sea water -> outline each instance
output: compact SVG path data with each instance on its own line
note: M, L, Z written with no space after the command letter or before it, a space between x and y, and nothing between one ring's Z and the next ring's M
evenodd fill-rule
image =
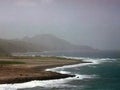
M78 60L83 59L85 61L89 61L93 63L86 63L73 65L69 65L61 67L53 68L45 70L48 71L52 71L67 74L75 74L76 76L77 77L63 79L51 80L37 80L29 82L16 84L4 84L0 85L0 90L120 90L120 58L98 58L74 57L67 57L63 56L61 57L68 58L76 59Z

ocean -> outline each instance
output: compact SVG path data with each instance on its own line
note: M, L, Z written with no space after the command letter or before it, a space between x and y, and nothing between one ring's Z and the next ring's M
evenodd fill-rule
M14 84L6 84L0 85L0 90L120 90L120 58L118 57L113 57L115 58L109 57L82 57L79 55L77 55L77 57L74 55L66 55L60 57L69 58L80 60L81 59L85 61L89 61L93 63L86 63L73 65L69 65L61 67L51 68L52 69L47 69L47 71L53 71L61 73L71 74L75 74L76 76L77 77L62 79L53 80L33 81L24 83Z

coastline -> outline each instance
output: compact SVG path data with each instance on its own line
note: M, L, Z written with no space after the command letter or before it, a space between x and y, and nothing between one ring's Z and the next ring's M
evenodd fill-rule
M74 77L75 75L62 74L54 72L48 71L42 71L38 72L34 71L36 72L28 71L30 72L26 71L25 73L19 74L14 75L16 76L9 74L5 75L0 77L0 84L8 84L21 83L28 82L34 80L47 80L58 79L70 77ZM16 74L12 72L10 72L13 74ZM17 73L20 71L16 71Z
M21 61L28 62L24 65L25 64L19 65L9 65L1 66L0 71L0 84L7 84L22 83L34 80L48 80L59 79L71 77L75 77L75 75L63 74L55 72L50 71L46 71L46 69L52 68L61 67L65 65L71 65L83 63L88 63L86 62L81 61L83 60L79 60L69 59L71 60L65 59L67 60L63 59L63 60L60 58L61 59L57 58L58 59L54 58L49 58L46 60L47 59L41 60L32 59L34 60L26 59L6 59L4 60L15 61ZM50 59L50 63L49 61ZM39 64L38 62L39 60ZM30 62L31 61L33 62Z

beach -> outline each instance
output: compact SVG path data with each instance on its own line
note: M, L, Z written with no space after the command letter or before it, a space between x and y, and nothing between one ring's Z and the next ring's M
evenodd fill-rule
M0 61L1 62L0 67L0 84L6 84L21 83L30 81L35 80L45 80L58 79L70 77L74 77L76 75L62 74L56 72L46 71L46 69L58 67L66 65L71 65L81 63L86 63L81 60L77 60L61 58L57 57L34 57L36 58L30 57L11 57L7 58L1 58Z

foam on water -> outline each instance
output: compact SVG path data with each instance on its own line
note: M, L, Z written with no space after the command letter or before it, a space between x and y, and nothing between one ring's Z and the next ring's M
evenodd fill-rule
M65 74L69 74L71 73L63 70L66 68L71 68L83 66L88 65L94 64L92 63L82 63L80 64L71 65L67 65L60 67L53 68L47 69L45 70L47 71L51 71L60 73ZM60 70L62 71L59 71Z
M61 57L69 59L73 59L86 61L88 62L92 62L92 64L98 64L106 62L111 62L116 60L117 59L107 58L92 58L80 57L71 57L61 56Z
M72 78L72 77L64 79L49 80L39 81L35 80L37 81L25 82L27 83L12 84L4 84L0 85L0 90L14 90L26 88L33 88L37 86L42 87L48 88L57 87L72 87L67 84L66 83L71 81L74 80L78 79L81 80L87 78L92 78L95 76L91 75L76 75L76 77ZM73 87L75 86L71 86Z
M67 65L60 67L53 68L47 69L45 70L47 71L51 71L60 73L65 74L70 74L71 72L64 71L65 68L71 68L84 66L88 65L99 64L106 62L111 62L116 59L104 58L101 59L97 58L93 58L95 59L90 58L78 57L71 57L61 56L64 58L71 59L82 60L86 62L91 62L89 63L83 63L72 65Z
M33 81L24 83L14 84L1 84L0 86L0 90L14 90L26 88L31 88L39 86L40 87L47 87L45 88L49 87L51 88L54 87L64 87L68 86L66 87L72 87L68 85L67 82L78 79L80 80L84 79L93 78L97 76L95 75L82 75L76 74L76 77L72 77L64 79L51 80L47 80L41 81L43 80L39 81L40 80L36 81ZM83 61L87 61L92 63L85 63L73 65L67 65L62 67L58 67L49 69L46 69L46 71L51 71L58 72L64 74L72 74L72 72L65 71L64 69L67 68L79 67L87 65L98 64L105 62L111 61L114 59L107 59L109 58L105 59L106 58L102 59L97 59L99 58L95 59L88 58L78 57L63 57L66 58L76 59L78 60L82 59Z

